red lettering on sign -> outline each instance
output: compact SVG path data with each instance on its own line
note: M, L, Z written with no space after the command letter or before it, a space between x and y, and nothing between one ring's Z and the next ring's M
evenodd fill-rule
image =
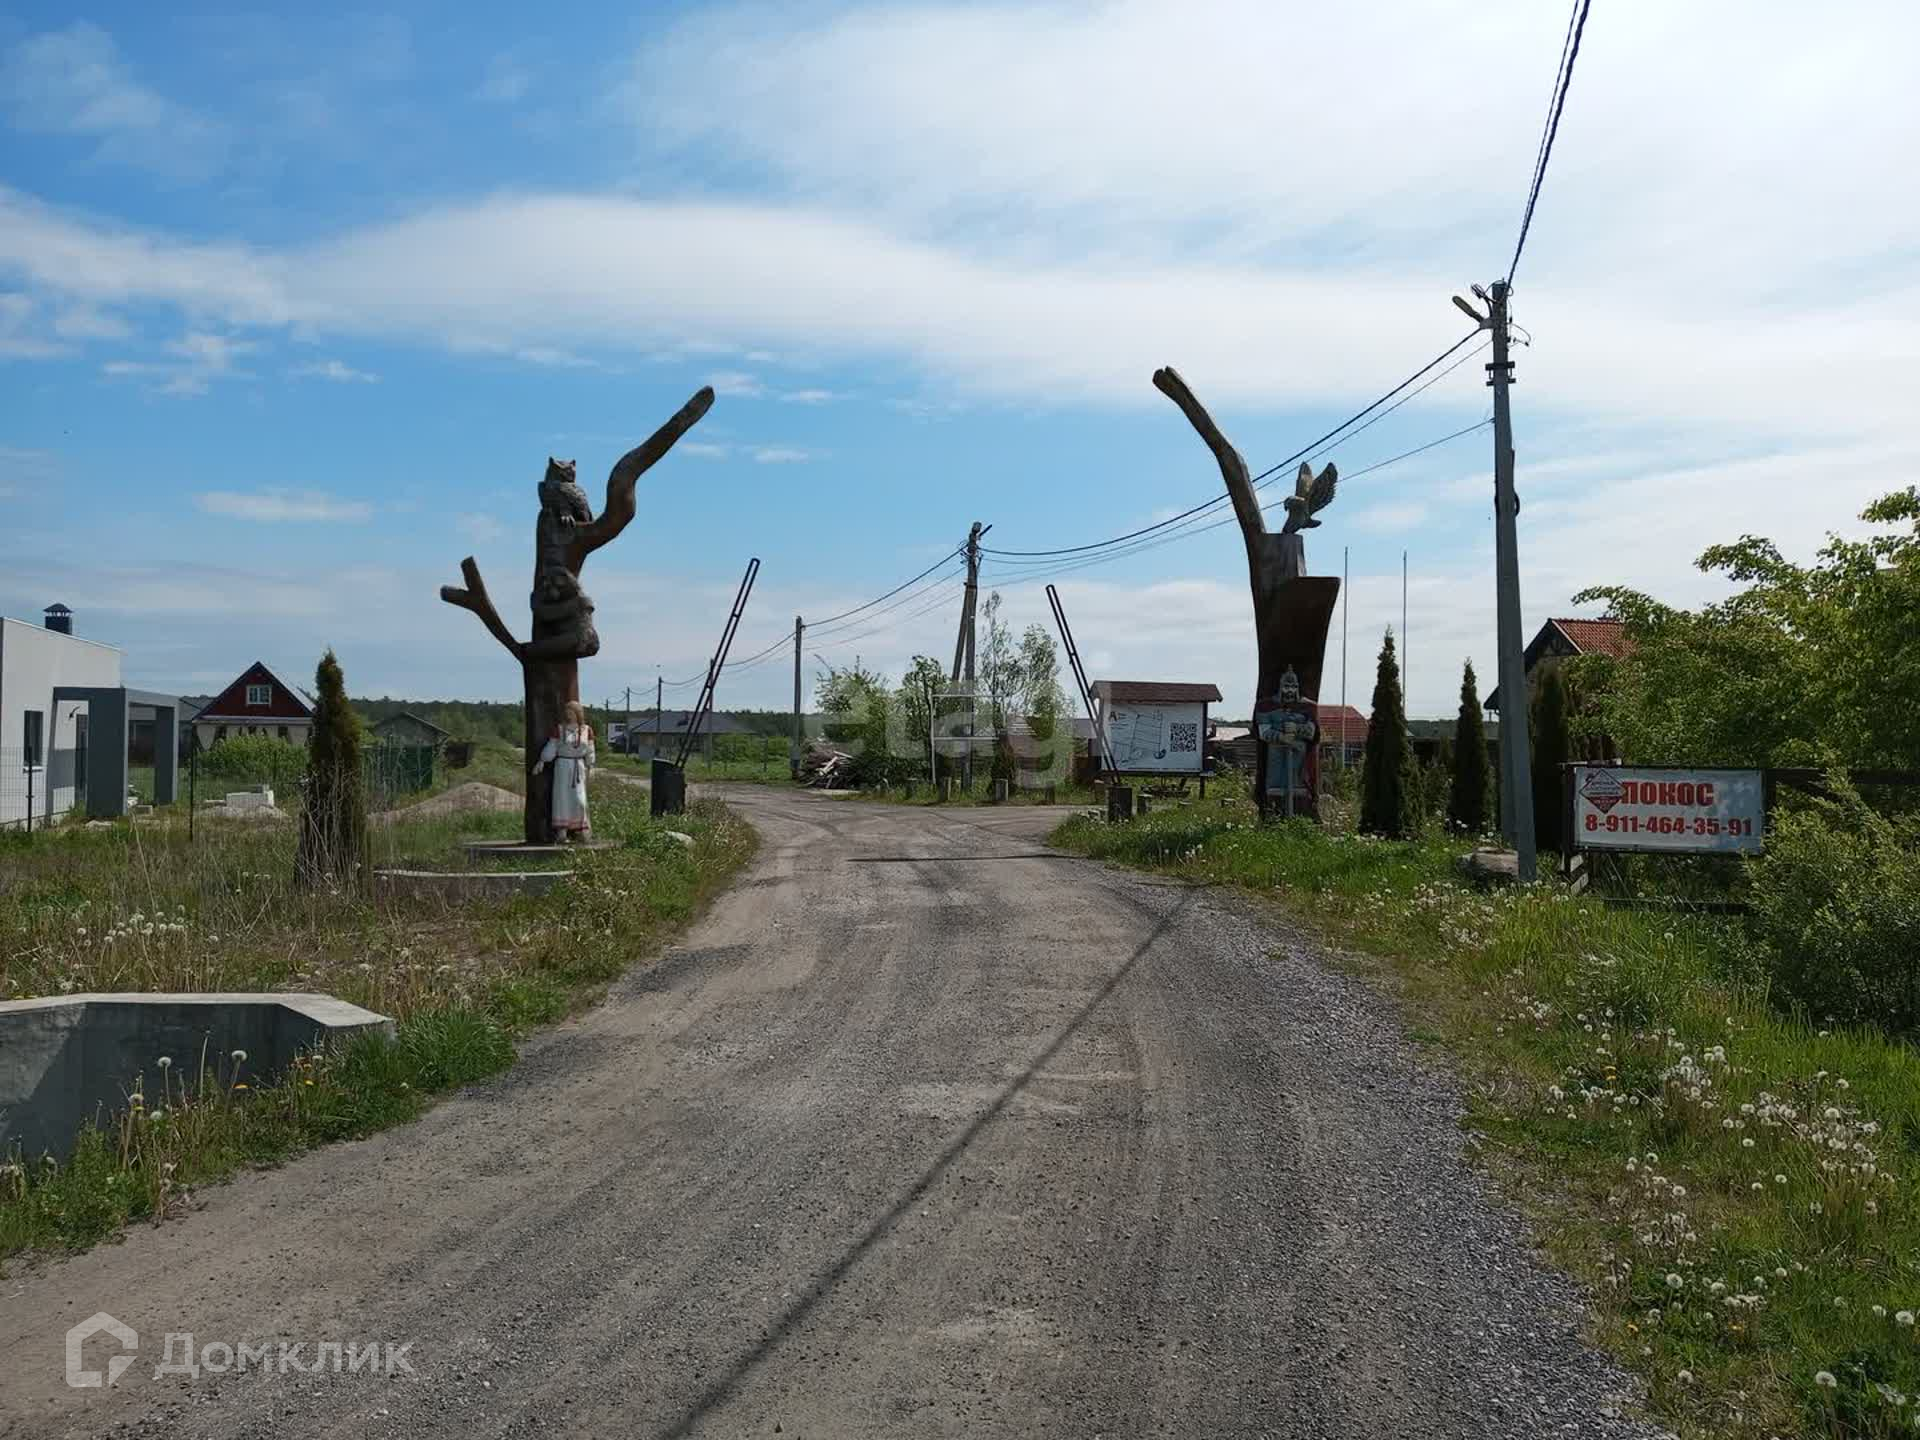
M1697 788L1699 803L1704 807L1710 807L1715 804L1714 793L1715 786L1709 782L1701 782Z

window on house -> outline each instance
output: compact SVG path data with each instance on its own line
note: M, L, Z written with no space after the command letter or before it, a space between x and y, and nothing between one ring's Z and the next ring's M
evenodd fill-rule
M272 697L270 684L248 684L246 691L246 705L251 706L265 706L270 704Z
M283 725L278 727L278 739L284 742L290 739L289 727Z
M44 712L28 709L24 712L23 751L23 764L30 768L37 767L43 764L42 750L43 742Z
M221 724L215 727L214 741L217 742L225 738L227 734L228 726Z

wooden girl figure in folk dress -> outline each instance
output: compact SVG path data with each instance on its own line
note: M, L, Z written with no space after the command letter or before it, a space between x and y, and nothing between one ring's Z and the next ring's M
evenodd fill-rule
M588 773L595 763L594 737L579 701L569 701L564 708L564 721L547 740L532 773L537 776L551 763L553 770L551 805L551 824L556 839L562 843L590 838L586 785Z

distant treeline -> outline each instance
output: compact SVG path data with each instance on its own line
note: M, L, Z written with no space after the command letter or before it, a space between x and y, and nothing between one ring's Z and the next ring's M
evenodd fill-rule
M522 707L519 703L475 701L425 701L383 697L376 699L360 698L352 702L370 726L399 712L411 713L444 729L458 739L501 740L518 745L522 738ZM755 734L785 736L791 735L791 711L759 710L731 710L723 712ZM588 716L597 729L604 731L608 720L619 721L623 713L618 707L608 717L602 704L588 703ZM808 736L820 734L819 717L812 715L804 717ZM635 705L635 718L644 718L652 707Z
M352 702L369 726L401 712L410 713L444 729L457 739L480 741L502 740L518 745L523 737L523 707L520 703L477 701L433 701L386 698L372 699L361 697Z

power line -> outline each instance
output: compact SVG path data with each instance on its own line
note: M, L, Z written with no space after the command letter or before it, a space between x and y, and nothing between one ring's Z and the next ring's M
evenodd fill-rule
M1360 421L1442 364L1480 334L1476 329L1470 332L1393 388L1321 436L1251 479L1256 487L1304 457L1317 452L1328 442ZM1024 551L983 548L983 553L999 557L1039 558L1086 553L1125 543L1168 527L1226 503L1228 496L1219 494L1174 516L1120 536L1097 542L1048 550Z
M1509 287L1525 244L1560 122L1575 63L1577 59L1591 0L1576 0L1570 20L1569 41L1563 41L1563 54L1533 175L1514 254L1507 273Z
M1144 552L1179 539L1216 530L1237 522L1237 516L1227 516L1204 524L1194 524L1171 533L1140 540L1122 550L1109 551L1063 564L1051 565L1044 562L1021 562L1028 572L1014 581L1014 585L1025 585ZM1470 425L1349 474L1342 479L1350 481L1389 467L1484 428L1491 421L1482 419ZM1264 511L1274 506L1262 506Z
M920 596L952 579L959 571L955 564L958 557L951 555L942 563L942 573L937 574L916 589L909 591L903 585L888 593L897 598L855 621L844 619L837 621L808 622L805 627L809 634L817 636L838 628L843 629L849 624L864 624L881 615L912 602ZM884 596L859 609L866 610L888 597ZM848 615L858 615L860 611L844 612ZM928 572L924 572L916 580L923 579Z
M808 629L817 629L862 612L904 590L932 573L960 553L962 547L955 547L940 559L915 576L872 600L853 608L808 624Z
M1484 339L1481 344L1462 356L1372 418L1323 450L1312 452L1316 456L1331 453L1346 445L1350 440L1413 399L1468 362L1491 342ZM1102 553L1109 558L1116 558L1154 548L1158 543L1220 527L1230 522L1235 517L1224 517L1219 521L1201 525L1196 518L1161 535L1133 541L1120 548L1111 549ZM1051 569L1051 573L1070 573L1070 569L1085 568L1081 563L1066 568L1052 569L1048 559L1014 559L999 562L1003 567L1035 569ZM1388 461L1369 468L1364 474L1397 461ZM1350 475L1342 478L1349 480L1356 477Z

